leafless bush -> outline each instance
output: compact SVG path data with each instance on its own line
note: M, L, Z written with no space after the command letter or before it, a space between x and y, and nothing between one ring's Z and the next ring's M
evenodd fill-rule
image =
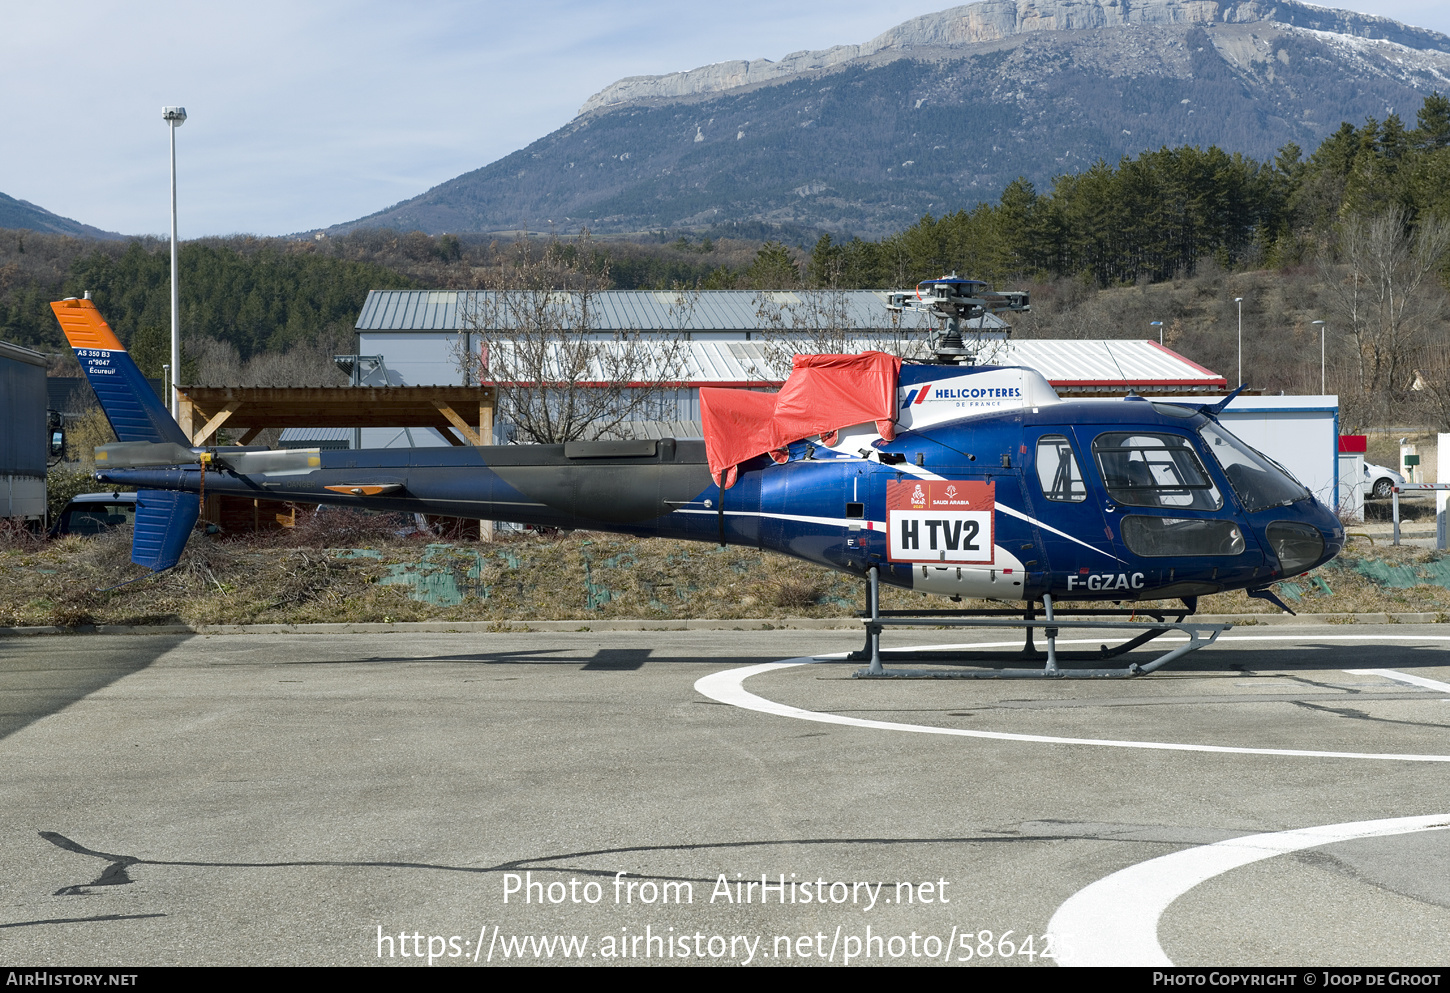
M19 551L35 551L43 546L44 536L24 521L8 518L0 518L0 548L11 549Z
M827 588L827 584L818 579L810 578L805 579L792 577L768 581L762 585L757 598L778 608L789 609L806 609L817 605Z
M234 344L206 337L186 343L187 353L193 365L197 385L240 387L291 387L344 385L348 380L333 362L333 355L355 351L351 335L341 328L327 327L314 340L297 343L285 351L260 351L244 362Z
M859 328L846 291L835 287L778 292L758 291L755 298L756 310L766 362L777 377L783 380L792 372L794 357L799 354L844 354L868 348L903 357L910 357L923 348L923 342L930 339L932 328L919 314L904 318L900 313L892 313L890 328Z
M395 543L404 540L415 531L413 516L408 514L378 513L355 509L326 507L317 512L298 510L295 526L278 530L250 532L237 536L236 541L244 544L265 547L341 548Z
M114 442L116 437L104 413L99 406L95 405L90 407L78 417L72 419L68 422L66 443L68 454L78 462L81 470L88 473L94 464L94 448Z
M497 391L496 408L500 422L513 428L522 442L554 444L607 434L627 420L658 419L662 392L681 381L686 347L682 329L688 325L697 296L680 289L666 328L653 330L616 326L600 313L600 293L609 287L608 259L594 254L586 234L578 243L566 247L555 241L542 250L527 240L517 244L512 262L485 274L482 289L462 300L461 330L455 352L466 382L492 383Z
M1374 216L1352 215L1341 222L1335 244L1337 258L1321 261L1321 271L1335 309L1335 327L1353 343L1353 389L1357 399L1370 409L1364 423L1383 422L1395 405L1404 401L1414 382L1413 364L1438 324L1446 295L1434 279L1450 246L1450 224L1431 214L1424 214L1413 232L1404 213L1394 209Z

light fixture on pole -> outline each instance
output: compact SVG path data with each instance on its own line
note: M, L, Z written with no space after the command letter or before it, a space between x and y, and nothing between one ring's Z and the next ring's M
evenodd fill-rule
M1163 322L1159 321L1150 322L1150 327L1157 327L1159 330L1160 342L1160 346L1163 345Z
M1242 302L1244 298L1238 297L1233 300L1238 306L1238 377L1237 382L1240 386L1244 383L1242 367Z
M1310 322L1320 328L1321 348L1321 396L1327 393L1326 387L1325 364L1325 338L1327 331L1326 321L1321 320Z
M180 366L177 221L175 130L188 119L185 107L163 107L163 119L168 123L170 136L171 186L171 268L170 272L171 294L171 371L172 388L169 398L169 407L174 418L179 416L179 402L175 386Z

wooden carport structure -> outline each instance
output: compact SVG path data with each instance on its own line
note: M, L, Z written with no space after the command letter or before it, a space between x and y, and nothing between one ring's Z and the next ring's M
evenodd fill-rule
M491 444L495 392L492 386L308 387L216 387L179 386L179 424L195 446L213 445L218 430L226 426L240 445L249 444L265 428L378 427L413 427L436 428L454 446ZM455 428L464 440L460 440L446 429Z
M492 386L308 387L216 387L178 386L180 426L195 447L215 445L218 431L225 427L238 445L250 444L266 428L434 428L454 446L491 444L496 392ZM203 513L207 522L232 529L290 526L295 519L295 506L275 501L224 499L209 494ZM492 521L480 521L480 537L486 541L492 536Z

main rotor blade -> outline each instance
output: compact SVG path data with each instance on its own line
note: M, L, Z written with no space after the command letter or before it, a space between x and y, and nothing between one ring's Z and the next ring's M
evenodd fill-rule
M200 465L204 457L211 463L241 475L307 472L321 467L320 449L268 450L206 453L173 443L135 441L114 443L97 447L94 452L97 463L109 468L137 468Z
M214 457L215 461L240 475L306 472L321 467L320 448L298 449L229 453L217 453Z
M126 468L191 465L200 463L200 456L198 452L176 443L167 442L131 441L107 444L95 447L95 461L107 467Z

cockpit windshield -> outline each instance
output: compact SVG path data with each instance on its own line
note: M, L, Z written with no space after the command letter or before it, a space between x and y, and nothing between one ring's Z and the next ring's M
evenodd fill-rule
M1200 432L1212 453L1221 466L1233 489L1249 512L1291 504L1310 495L1308 490L1279 465L1261 454L1210 420L1200 427Z
M1105 486L1113 499L1122 505L1170 509L1217 510L1223 505L1216 486L1205 471L1188 438L1177 434L1137 433L1104 433L1094 439L1093 448Z

